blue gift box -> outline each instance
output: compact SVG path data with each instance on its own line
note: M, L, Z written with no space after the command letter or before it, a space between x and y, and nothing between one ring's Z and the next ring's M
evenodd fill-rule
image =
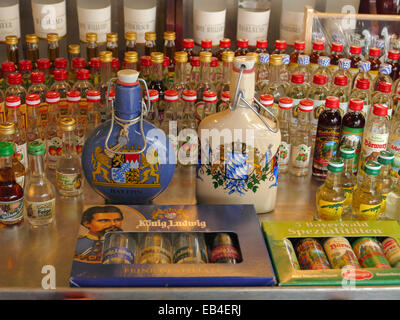
M83 211L81 224L71 271L70 283L71 287L130 287L173 286L177 287L188 286L271 286L276 284L276 280L255 209L252 205L176 205L172 206L142 205L133 206L121 205L103 205L101 206L86 206ZM166 264L103 264L102 260L104 239L109 232L119 232L142 235L151 232L165 233L194 232L203 233L208 239L213 234L222 232L234 235L242 258L237 264L217 263L195 264L180 264L176 263Z

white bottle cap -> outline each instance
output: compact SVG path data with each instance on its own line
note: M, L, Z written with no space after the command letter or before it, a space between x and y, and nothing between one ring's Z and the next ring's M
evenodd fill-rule
M123 69L125 70L122 70L117 73L119 83L126 85L132 85L136 84L138 80L139 74L136 70L127 69Z

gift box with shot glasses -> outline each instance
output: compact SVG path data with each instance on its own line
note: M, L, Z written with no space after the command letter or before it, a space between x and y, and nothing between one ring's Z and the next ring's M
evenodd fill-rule
M271 286L276 284L275 277L257 215L253 205L181 205L177 206L135 205L84 206L71 272L70 285L74 287L102 287L163 286Z
M298 222L263 222L262 226L277 277L280 286L343 286L384 285L400 285L400 225L395 221L345 221L341 222L331 221L300 221Z

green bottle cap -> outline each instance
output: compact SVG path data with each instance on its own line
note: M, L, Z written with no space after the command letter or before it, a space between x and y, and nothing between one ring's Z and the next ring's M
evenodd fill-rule
M340 148L340 152L339 154L341 158L346 159L353 159L355 154L355 148L348 146L341 146Z
M377 160L380 164L385 165L392 165L394 158L394 154L390 152L386 151L381 151L379 155L378 156Z
M5 141L1 141L0 144L0 157L5 157L12 156L14 153L14 148L13 143Z
M45 146L43 142L41 141L33 141L29 143L28 144L28 154L31 155L41 155L45 154Z
M334 158L330 160L329 160L327 168L330 172L336 172L334 173L342 172L344 167L344 163L342 159L338 158Z
M375 161L367 161L364 166L364 170L366 174L373 175L378 175L380 172L381 168L381 164Z

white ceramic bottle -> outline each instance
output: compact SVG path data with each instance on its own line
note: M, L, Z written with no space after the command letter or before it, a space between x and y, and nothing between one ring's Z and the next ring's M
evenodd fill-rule
M198 130L199 139L201 146L201 154L196 172L196 192L198 203L211 204L254 204L257 213L269 212L275 209L278 177L278 149L281 142L281 135L276 117L271 114L267 118L257 113L253 103L255 83L254 61L251 57L241 56L235 58L231 75L231 86L230 91L231 101L230 108L207 117L201 121Z

